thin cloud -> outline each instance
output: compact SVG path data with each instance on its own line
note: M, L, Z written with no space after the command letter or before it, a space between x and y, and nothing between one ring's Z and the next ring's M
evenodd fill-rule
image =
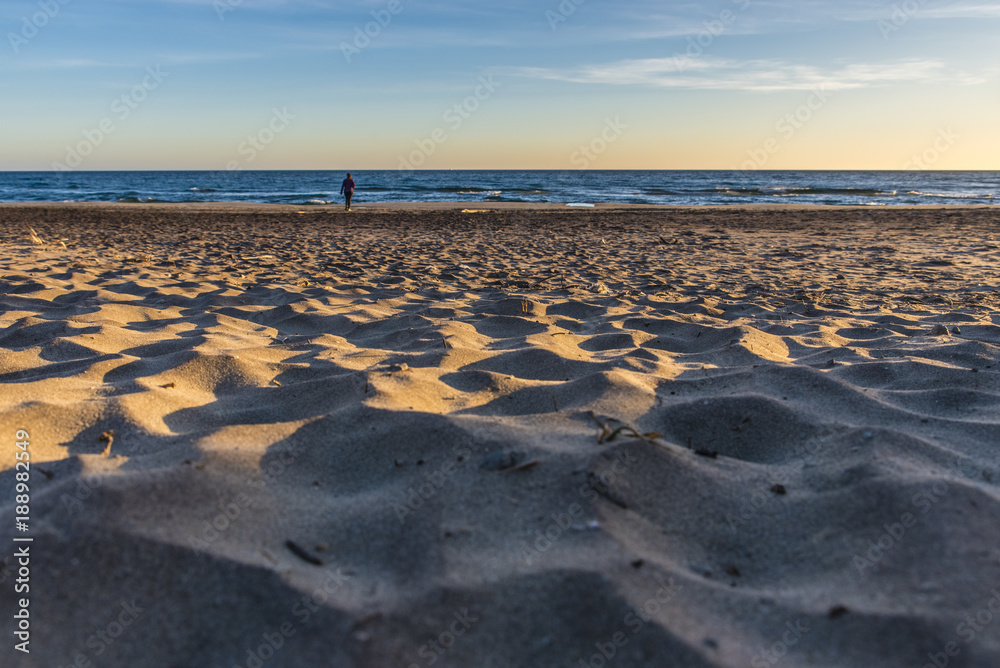
M678 56L667 58L626 60L571 69L529 68L511 68L504 73L512 76L593 85L628 85L661 88L761 91L807 90L821 88L827 90L846 90L912 82L972 85L986 82L985 78L951 70L940 61L916 59L876 64L845 64L830 68L794 64L775 60L740 60L704 57L695 59Z
M860 22L889 20L901 14L908 19L923 20L934 19L938 20L980 18L1000 18L1000 6L995 3L963 2L944 4L936 2L932 4L923 0L914 8L908 3L904 9L902 2L889 2L882 4L873 4L868 0L861 2L848 2L832 3L822 2L810 4L810 15L815 22L824 23L833 20Z
M925 7L920 10L919 14L928 18L1000 18L1000 5L995 4L962 4L940 7Z

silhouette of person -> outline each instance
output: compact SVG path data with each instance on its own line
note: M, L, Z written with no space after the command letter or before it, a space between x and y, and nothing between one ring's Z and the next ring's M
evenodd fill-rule
M351 208L351 204L353 194L356 184L349 172L343 182L340 193L345 195L346 201L345 209L350 212Z

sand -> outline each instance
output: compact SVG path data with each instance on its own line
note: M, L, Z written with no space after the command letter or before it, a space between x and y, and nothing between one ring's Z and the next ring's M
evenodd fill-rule
M701 208L456 205L324 207L240 205L39 205L0 205L0 424L3 490L2 666L259 667L908 666L1000 666L1000 277L1000 208ZM30 566L31 654L13 649L15 536L32 536ZM14 531L16 430L30 433L30 532Z

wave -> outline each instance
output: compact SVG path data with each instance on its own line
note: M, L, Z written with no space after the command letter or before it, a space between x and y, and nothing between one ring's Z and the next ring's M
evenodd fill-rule
M994 195L989 193L981 195L967 194L955 194L933 193L918 191L908 191L906 194L921 197L927 197L953 199L977 199L988 200L997 199Z
M690 193L676 191L659 188L645 188L634 193L637 195L662 196L682 197L690 195ZM705 191L714 193L716 191ZM691 192L697 192L696 190Z
M755 187L744 188L719 186L714 190L705 192L730 196L749 196L762 195L774 197L830 195L839 196L868 197L896 197L899 191L863 188L807 187L773 186Z
M388 191L435 192L461 194L485 194L497 192L496 187L474 186L445 186L402 185L384 190ZM541 195L550 193L552 191L540 188L505 188L504 191L525 194L537 194Z

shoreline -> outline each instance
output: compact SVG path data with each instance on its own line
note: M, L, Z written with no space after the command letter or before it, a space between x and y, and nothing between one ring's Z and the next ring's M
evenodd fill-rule
M516 210L565 211L690 211L694 210L719 211L872 211L917 210L995 210L1000 214L1000 205L990 204L914 204L877 206L859 205L823 205L819 204L769 203L721 205L671 205L624 203L594 203L592 207L577 207L568 203L496 202L391 202L375 203L357 202L352 205L352 212L418 211L453 211L457 209L484 209L498 211ZM343 203L334 203L325 205L241 202L162 202L144 203L122 202L79 202L47 201L43 202L0 202L0 210L23 208L79 208L83 209L102 208L127 208L150 211L179 208L213 210L251 210L256 208L267 210L343 211Z

